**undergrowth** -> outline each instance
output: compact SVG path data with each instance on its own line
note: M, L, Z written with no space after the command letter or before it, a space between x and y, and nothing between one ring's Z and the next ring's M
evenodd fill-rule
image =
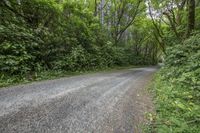
M156 115L153 120L150 127L148 127L149 131L147 132L170 133L198 133L200 130L200 35L195 35L183 42L183 44L177 45L168 49L164 67L157 74L155 78L155 82L152 88L153 93L156 107Z

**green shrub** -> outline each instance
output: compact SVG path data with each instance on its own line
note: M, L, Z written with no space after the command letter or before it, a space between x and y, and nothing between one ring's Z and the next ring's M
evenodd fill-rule
M7 80L7 77L11 77L17 78L26 80L29 75L36 75L39 73L50 71L62 72L73 71L81 71L97 69L103 69L109 67L118 66L133 65L150 64L147 60L151 58L146 59L146 61L141 61L144 59L139 56L135 56L132 50L132 47L126 47L126 45L118 45L114 44L111 35L107 29L107 27L102 26L99 20L94 16L93 11L85 7L79 2L66 1L62 3L54 0L24 0L20 1L14 0L0 2L0 45L0 80Z
M164 67L162 69L157 75L154 87L157 113L157 117L156 126L157 132L167 133L171 132L176 133L194 133L199 132L200 128L200 35L196 34L185 41L181 44L175 46L168 49Z

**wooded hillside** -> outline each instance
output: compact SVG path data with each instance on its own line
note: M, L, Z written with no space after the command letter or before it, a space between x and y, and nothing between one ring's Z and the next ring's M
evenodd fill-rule
M53 75L60 76L68 72L75 72L102 70L118 66L122 66L155 65L159 62L163 62L164 66L157 75L155 80L154 89L157 111L156 122L153 130L163 133L176 132L194 133L199 132L200 126L200 53L200 0L0 0L0 86L4 86L20 82L44 79Z

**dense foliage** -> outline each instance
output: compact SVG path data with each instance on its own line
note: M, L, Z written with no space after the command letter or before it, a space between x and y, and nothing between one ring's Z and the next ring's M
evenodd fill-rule
M130 19L134 21L136 14L135 8L122 12L127 13L120 16L123 21L116 22L110 21L116 18L111 18L112 14L110 13L115 13L115 8L119 8L119 10L124 10L129 3L135 5L138 1L127 1L124 3L117 4L113 2L109 4L110 19L105 15L104 17L106 22L99 21L103 18L97 16L102 12L100 11L94 15L93 8L90 1L85 2L81 1L67 1L45 0L2 0L0 4L0 64L1 79L5 79L9 76L10 78L14 76L23 77L33 77L29 79L36 78L38 73L46 71L82 71L96 69L101 69L114 66L135 65L155 64L157 61L157 54L154 54L152 49L153 43L145 42L144 46L137 44L141 42L127 42L128 37L123 33L133 24L129 22L125 22L124 17L130 14ZM114 33L119 26L121 27L119 35ZM118 23L118 25L112 24L106 26L105 23ZM137 35L139 36L144 33L140 30ZM131 17L135 12L135 17L131 19ZM135 51L134 47L137 45L138 47ZM124 4L122 9L120 4ZM138 3L138 9L141 2ZM101 4L99 1L97 4Z
M200 36L199 32L200 20L200 4L199 0L167 0L163 1L159 0L81 0L0 0L0 86L6 85L17 82L40 79L44 79L50 75L59 76L64 76L69 72L78 72L109 68L117 66L140 65L152 65L157 64L158 60L164 61L164 66L157 75L154 88L157 113L157 117L154 128L161 133L175 132L195 133L199 131L200 119L200 98Z
M167 0L165 1L149 0L149 10L152 21L156 30L156 34L158 43L162 46L164 54L164 65L158 73L155 78L155 82L152 88L154 95L155 93L156 112L155 121L153 121L150 132L167 133L195 133L199 132L200 128L200 85L200 42L199 25L200 13L199 15L200 4L199 0ZM155 18L155 11L157 16ZM153 119L152 115L150 115Z
M154 88L156 104L157 112L157 117L156 126L157 132L167 133L171 132L176 133L176 132L187 133L194 133L199 132L200 126L200 34L192 36L181 44L168 48L165 63L165 65L159 73L157 74L155 83Z

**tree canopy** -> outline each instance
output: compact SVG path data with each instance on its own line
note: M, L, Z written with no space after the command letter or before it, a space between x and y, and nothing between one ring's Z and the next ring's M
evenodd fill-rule
M117 66L140 65L155 65L159 62L164 62L165 65L160 74L157 87L158 99L162 99L163 95L179 102L172 104L164 100L158 105L164 109L160 114L161 121L168 119L172 125L162 124L156 128L161 132L167 131L170 132L199 132L199 103L200 56L200 42L199 38L200 32L200 0L0 0L0 86L23 81L38 80L41 73L55 73L59 75L66 72L86 71L91 70L104 69ZM177 92L173 95L164 93L163 88L167 88L173 90L177 88ZM183 114L171 111L177 109L176 106L182 106L177 110L182 110ZM186 96L177 94L187 92ZM186 113L188 108L190 108L190 113ZM187 101L193 104L190 107ZM186 127L192 127L191 131ZM173 114L171 118L168 114ZM184 98L189 96L192 98ZM183 104L176 104L182 102ZM166 113L167 108L169 112Z

